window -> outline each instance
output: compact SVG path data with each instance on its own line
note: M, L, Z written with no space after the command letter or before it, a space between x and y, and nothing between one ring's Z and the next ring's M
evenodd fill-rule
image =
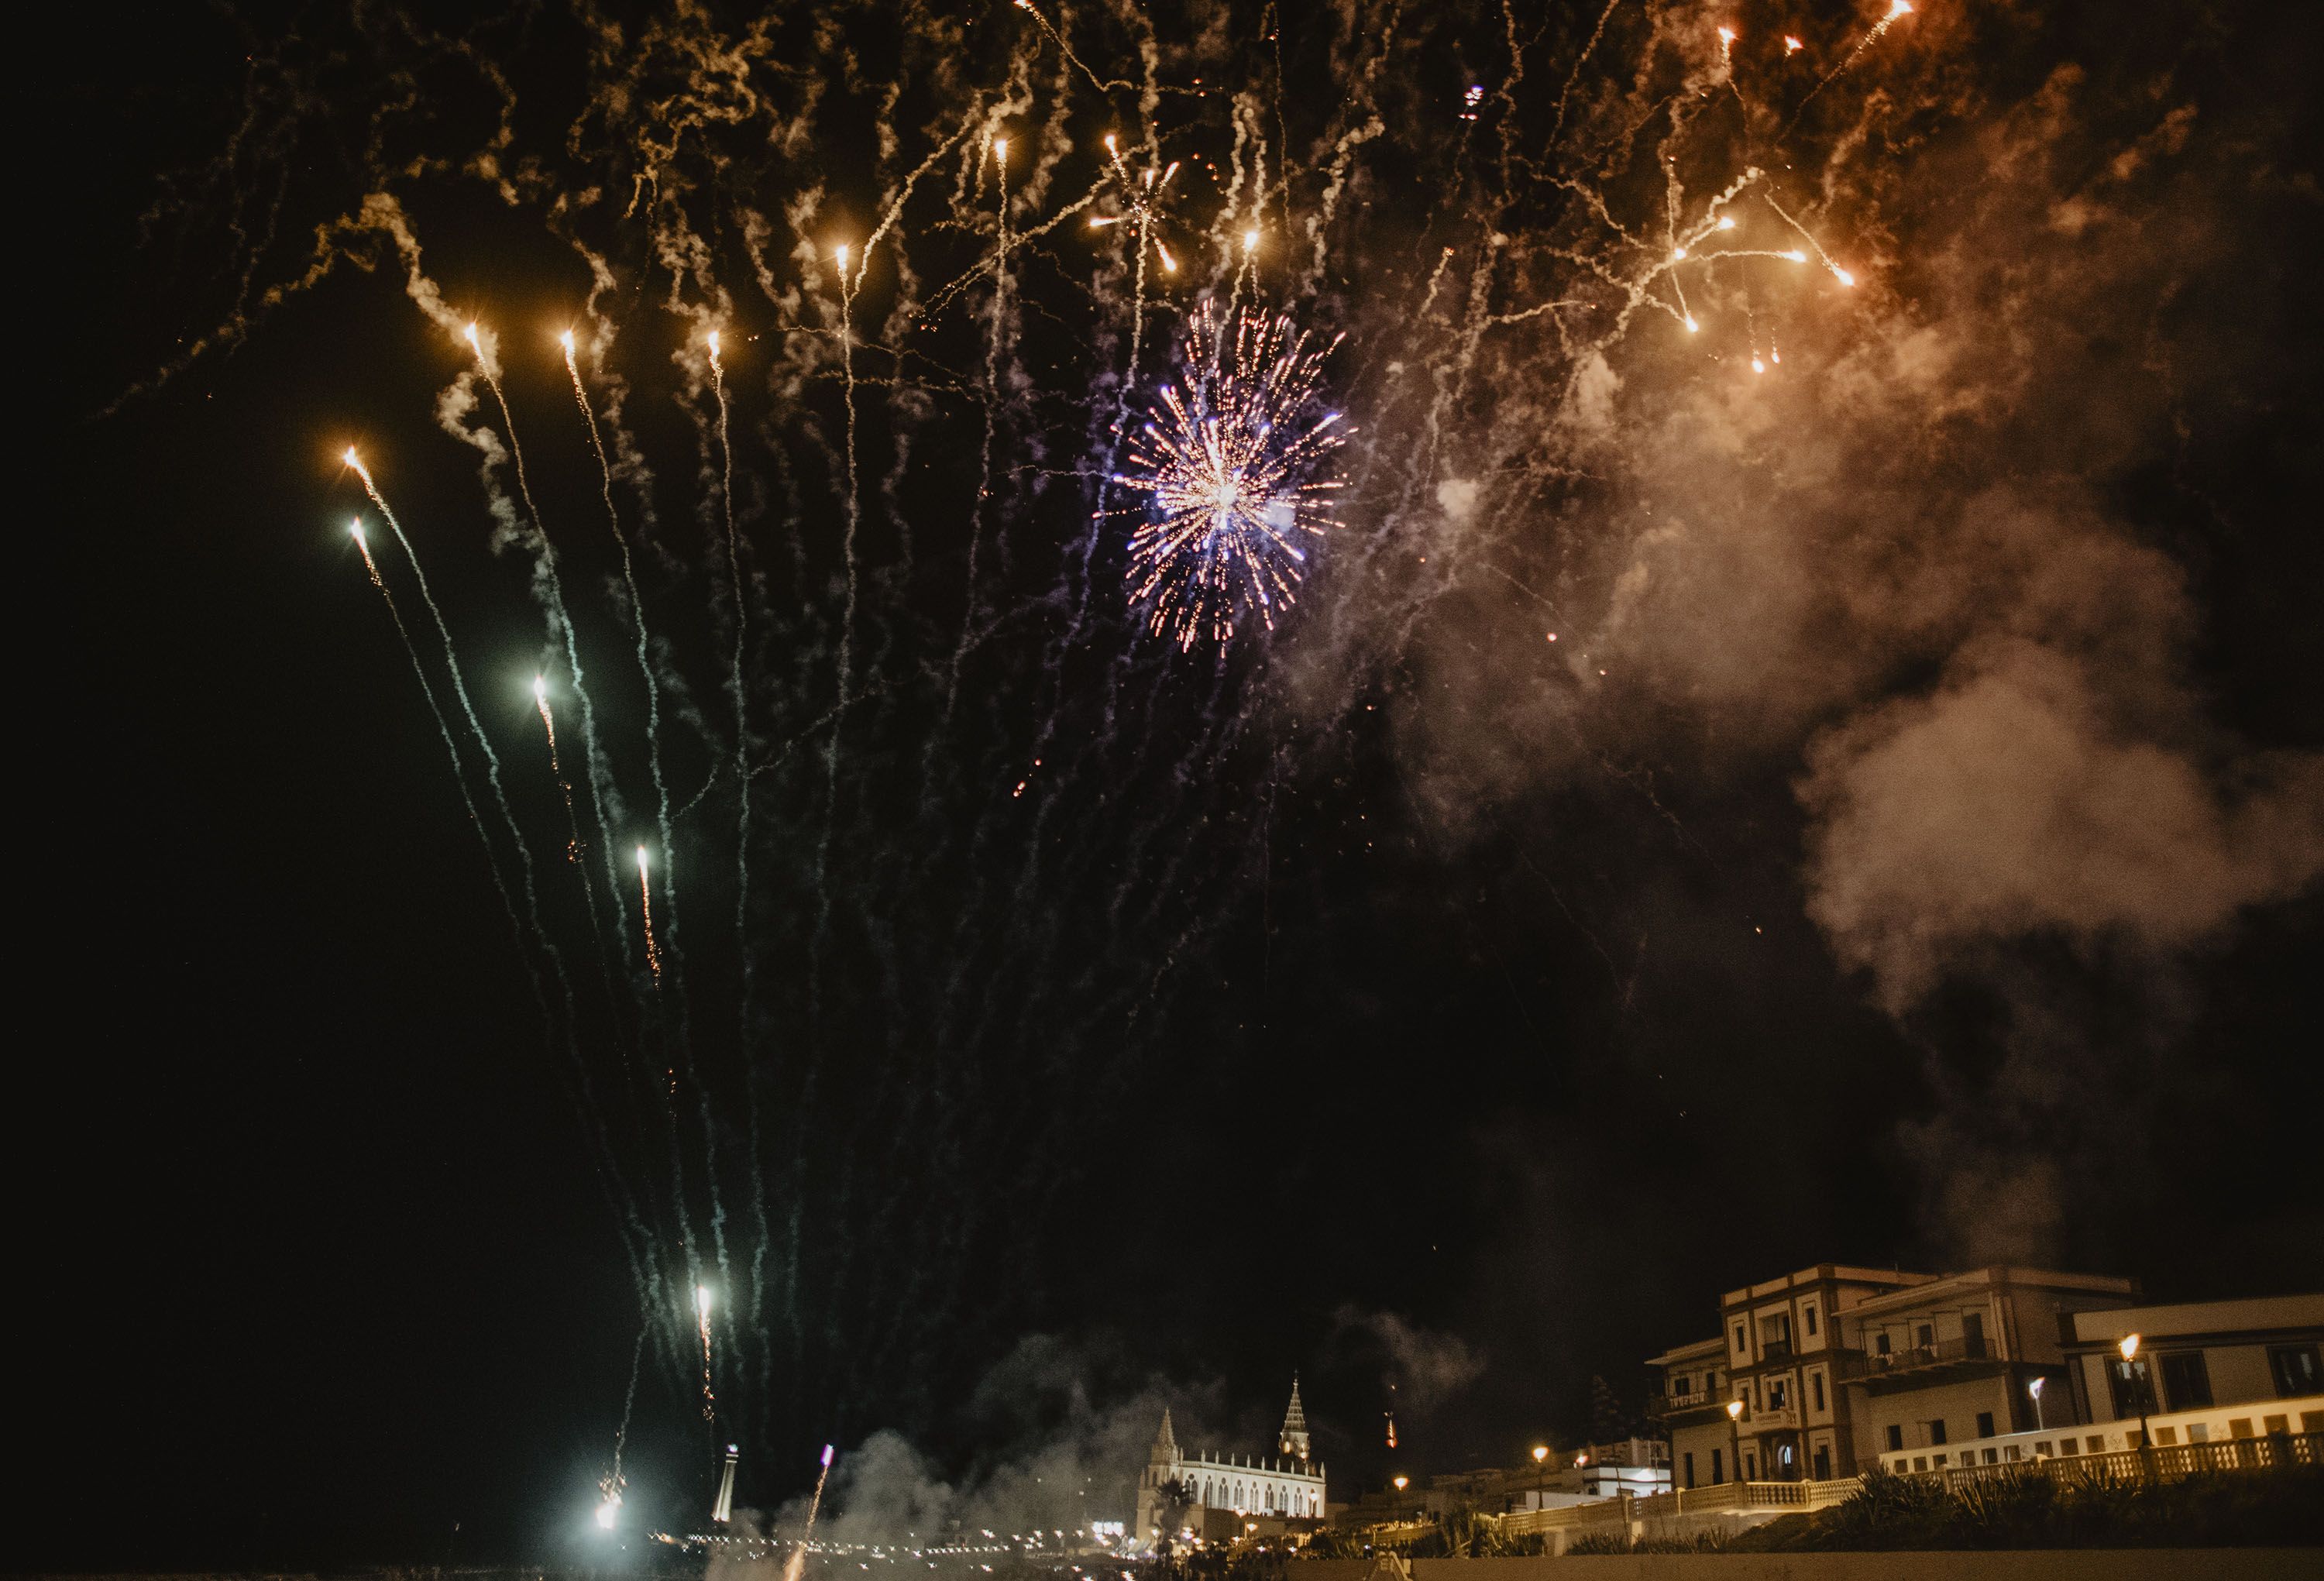
M1948 1455L1941 1453L1932 1456L1932 1463L1934 1466L1941 1468L1948 1465Z
M2254 1435L2252 1419L2232 1419L2228 1424L2230 1437L2234 1439L2251 1439Z
M1889 1424L1886 1429L1887 1448L1893 1452L1904 1448L1903 1428L1901 1424Z
M2163 1354L2160 1359L2165 1409L2175 1411L2210 1407L2213 1402L2205 1356L2200 1349Z
M2189 1443L2202 1443L2209 1441L2209 1424L2201 1421L2189 1423L2187 1429Z
M1928 1458L1924 1456L1915 1456L1914 1459L1914 1470L1918 1471L1926 1471L1929 1467ZM1939 1465L1942 1464L1942 1457L1939 1457Z
M1934 1329L1932 1324L1924 1323L1918 1326L1917 1330L1916 1347L1923 1349L1932 1347L1934 1343Z
M1804 1332L1809 1337L1814 1337L1819 1333L1817 1307L1812 1301L1803 1307Z
M1745 1481L1757 1481L1757 1472L1756 1451L1745 1451L1743 1462L1745 1472Z
M1819 1372L1810 1374L1812 1409L1820 1412L1826 1409L1826 1397L1823 1374Z
M2125 1419L2138 1416L2146 1409L2147 1387L2146 1368L2143 1362L2124 1360L2117 1357L2107 1363L2107 1371L2116 1419Z
M1989 1438L1995 1434L1995 1418L1991 1411L1977 1413L1977 1436L1980 1438Z
M1965 1315L1963 1320L1964 1356L1969 1358L1981 1358L1986 1356L1983 1314L1972 1312Z
M2163 1446L2176 1445L2177 1439L2177 1429L2175 1426L2164 1426L2155 1429L2155 1441L2157 1445Z
M1743 1324L1738 1323L1734 1332L1734 1347L1738 1354L1748 1354L1748 1339L1747 1329Z
M2023 1458L2022 1447L2014 1443L2006 1447L2005 1459L2011 1461L2016 1461Z
M2061 1456L2070 1457L2078 1455L2078 1439L2070 1437L2060 1439L2060 1452Z
M1941 1446L1948 1442L1946 1424L1943 1419L1933 1419L1927 1422L1928 1442L1932 1446Z
M2269 1415L2263 1418L2263 1429L2265 1433L2272 1436L2288 1432L2288 1419L2286 1415Z
M1693 1452L1688 1451L1683 1454L1683 1486L1690 1488L1696 1486Z
M1690 1393L1690 1378L1684 1374L1672 1374L1668 1386L1668 1393L1674 1396L1684 1396Z
M2324 1366L2319 1366L2318 1347L2312 1344L2304 1346L2283 1346L2269 1347L2269 1360L2278 1398L2286 1398L2324 1392Z
M1831 1450L1829 1445L1818 1445L1814 1451L1813 1461L1814 1478L1819 1481L1830 1480L1831 1476Z
M1722 1464L1723 1450L1713 1448L1711 1455L1711 1480L1714 1484L1721 1483L1725 1480Z
M2037 1457L2051 1457L2053 1453L2052 1444L2048 1441L2038 1441L2034 1446L2034 1452ZM2068 1440L2070 1446L2071 1441Z
M1883 1356L1888 1356L1891 1351L1890 1338L1885 1328L1875 1336L1875 1353Z
M1771 1411L1782 1411L1787 1406L1787 1379L1772 1379L1766 1384L1767 1409Z
M1989 1446L1982 1448L1981 1455L1983 1463L1990 1465L1997 1463L1999 1457L1996 1448Z

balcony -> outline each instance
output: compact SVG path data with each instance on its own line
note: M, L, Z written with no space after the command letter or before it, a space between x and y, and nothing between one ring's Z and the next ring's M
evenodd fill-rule
M1757 1410L1747 1410L1739 1419L1738 1427L1744 1434L1796 1430L1802 1426L1800 1411L1796 1405L1787 1403L1784 1405L1763 1407Z
M2005 1361L1989 1339L1980 1337L1963 1337L1885 1353L1849 1350L1835 1357L1835 1374L1842 1381L1861 1381L1876 1384L1883 1381L1913 1376L1941 1372L1981 1373L1998 1369Z
M1647 1397L1646 1412L1652 1418L1666 1420L1701 1413L1723 1413L1728 1395L1699 1391L1690 1393L1653 1394Z

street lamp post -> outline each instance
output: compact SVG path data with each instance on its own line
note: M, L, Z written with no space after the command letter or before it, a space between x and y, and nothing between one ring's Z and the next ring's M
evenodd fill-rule
M2151 1407L2146 1363L2136 1361L2142 1336L2134 1332L2119 1342L2118 1348L2125 1365L2126 1378L2131 1380L2137 1392L2141 1427L2141 1458L2148 1480L2153 1481L2153 1470L2152 1436L2148 1420Z
M1739 1445L1739 1418L1745 1403L1738 1398L1729 1402L1726 1408L1730 1421L1730 1433L1731 1480L1739 1483L1743 1480Z
M2037 1376L2028 1382L2027 1390L2034 1404L2037 1416L2037 1431L2046 1430L2043 1415L2042 1398L2045 1378Z

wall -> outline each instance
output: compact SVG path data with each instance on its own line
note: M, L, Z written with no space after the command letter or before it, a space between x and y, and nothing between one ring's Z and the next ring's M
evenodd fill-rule
M1887 1448L1886 1427L1893 1423L1903 1425L1904 1449L1910 1453L1933 1453L1978 1438L1977 1419L1978 1411L1993 1412L1997 1431L2006 1431L2010 1425L2011 1380L2004 1375L1918 1389L1902 1389L1877 1395L1856 1384L1854 1426L1860 1464L1869 1464L1893 1454ZM1946 1423L1948 1445L1932 1448L1923 1423L1941 1417Z

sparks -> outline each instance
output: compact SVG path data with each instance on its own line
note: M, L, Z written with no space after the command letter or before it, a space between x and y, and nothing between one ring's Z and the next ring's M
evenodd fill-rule
M1139 253L1150 239L1166 272L1176 273L1178 265L1157 233L1164 224L1162 207L1166 195L1181 165L1176 161L1161 170L1150 165L1135 179L1120 152L1115 136L1110 133L1104 139L1110 167L1121 192L1121 214L1091 217L1089 228L1101 229L1127 221L1136 227Z
M1183 345L1186 388L1166 387L1151 419L1127 439L1129 470L1114 481L1148 496L1146 518L1130 537L1130 598L1144 609L1150 631L1171 636L1184 650L1204 637L1226 641L1245 612L1254 611L1270 630L1278 609L1291 605L1308 559L1306 543L1333 526L1328 495L1341 484L1322 464L1348 434L1336 412L1309 417L1327 346L1317 348L1285 317L1246 310L1223 326L1207 301L1196 309Z
M695 1294L703 1357L703 1381L704 1415L706 1420L715 1420L715 1401L712 1386L710 1317L712 1306L712 1294L707 1285L697 1285ZM641 866L642 870L644 851L641 847Z
M360 519L350 522L350 533L361 554L371 579L375 588L385 591L374 561L369 550L366 538Z
M636 847L637 864L641 888L641 912L646 958L652 977L658 981L661 971L661 963L655 937L650 901L650 887L648 850L644 845ZM706 1301L706 1291L700 1293ZM706 1330L706 1310L704 1319Z

